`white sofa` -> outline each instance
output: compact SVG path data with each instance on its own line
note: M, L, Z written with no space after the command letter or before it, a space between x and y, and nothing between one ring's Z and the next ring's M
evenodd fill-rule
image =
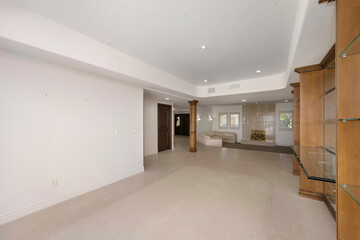
M206 133L198 135L197 137L197 141L206 145L211 146L222 146L222 142L235 143L236 143L237 137L236 133L232 132L225 132L215 131L211 131Z

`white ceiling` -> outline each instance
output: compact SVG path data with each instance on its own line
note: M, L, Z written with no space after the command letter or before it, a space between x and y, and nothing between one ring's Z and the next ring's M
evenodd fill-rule
M189 106L188 100L189 101L193 100L192 98L188 98L172 94L169 94L169 93L156 90L152 89L145 89L144 92L144 97L158 100L162 102L166 102L167 101L170 103L174 103L174 107L177 108L188 108ZM169 100L165 100L165 98L169 98Z
M316 0L264 0L188 1L162 1L126 0L117 1L113 0L96 1L92 0L64 0L60 1L38 0L0 0L0 47L41 58L134 84L147 89L144 96L161 99L168 97L179 107L186 107L188 100L196 99L205 105L239 104L243 98L250 102L284 101L293 97L290 92L289 82L299 81L299 75L294 72L294 68L319 63L324 56L335 42L335 3L318 4ZM208 93L208 88L216 88L215 94ZM205 51L199 50L202 44L209 46ZM237 83L239 88L233 89L229 87ZM261 69L262 73L256 73L256 69ZM205 78L210 82L202 83Z
M86 35L184 80L196 85L207 85L202 80L207 79L209 84L228 82L276 74L285 71L288 57L292 33L298 0L180 0L123 0L119 1L111 0L63 0L59 1L39 0L15 0L13 1L34 12ZM201 45L207 45L207 50L200 50ZM259 68L262 73L255 73Z

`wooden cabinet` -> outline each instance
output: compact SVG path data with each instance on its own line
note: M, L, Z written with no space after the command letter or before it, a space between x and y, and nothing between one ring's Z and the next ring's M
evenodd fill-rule
M335 45L319 64L298 68L294 70L300 74L300 83L291 85L294 87L294 98L296 97L300 100L294 100L295 121L294 144L294 148L297 158L296 160L300 161L300 184L299 195L303 197L324 201L335 220L336 212L336 187L335 183L336 173L336 148L335 144L336 136L335 86ZM293 174L296 170L296 165L294 164ZM295 95L299 91L299 96ZM299 143L298 147L295 143Z
M294 100L294 111L302 114L295 115L294 149L296 158L300 163L300 196L307 197L324 201L332 214L336 214L337 240L351 240L360 239L360 123L360 0L337 0L337 21L336 44L319 64L297 68L295 71L300 74L300 84L291 84L294 88L294 98L300 98L300 107L296 104L297 100ZM300 92L300 96L296 96L295 92ZM300 146L295 145L300 140Z
M337 230L339 240L351 240L360 239L360 163L360 58L360 1L348 0L337 0L337 24L336 47L336 93L335 97L336 101L337 119L337 137L336 141L337 161Z
M294 114L293 119L294 119L293 123L294 127L294 137L293 144L295 147L300 146L300 83L294 83L290 85L294 88L293 92L294 96ZM293 175L298 176L300 175L300 166L295 156L293 158Z

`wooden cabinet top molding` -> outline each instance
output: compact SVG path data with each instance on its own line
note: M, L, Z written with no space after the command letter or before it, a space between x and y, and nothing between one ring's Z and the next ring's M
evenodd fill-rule
M310 72L324 69L328 67L335 59L335 43L326 55L319 64L310 65L302 67L297 68L296 67L295 72L299 73Z

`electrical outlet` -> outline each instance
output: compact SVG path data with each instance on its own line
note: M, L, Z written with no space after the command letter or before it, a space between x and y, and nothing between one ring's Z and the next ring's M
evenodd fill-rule
M53 178L55 179L52 179L50 183L51 187L57 187L58 185L58 178Z

